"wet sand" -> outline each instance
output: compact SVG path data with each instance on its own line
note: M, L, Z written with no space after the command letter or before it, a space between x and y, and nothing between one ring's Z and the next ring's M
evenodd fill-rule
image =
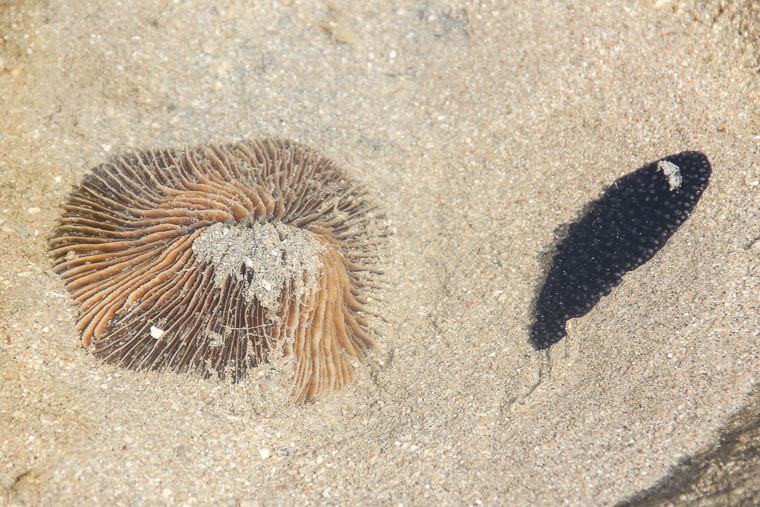
M757 74L752 69L753 56L724 17L716 21L712 2L507 2L503 3L387 2L226 2L210 8L201 2L26 2L0 9L0 200L0 499L9 504L258 504L304 503L463 504L611 504L657 484L681 460L707 446L757 383L760 141ZM288 363L263 368L239 385L171 373L134 372L104 365L82 349L74 326L76 311L46 256L46 244L67 194L92 167L124 151L260 138L287 137L314 147L367 186L385 208L394 232L387 273L390 288L376 324L378 347L347 389L315 404L289 404ZM569 322L569 336L547 354L536 352L528 341L532 304L545 272L541 253L552 244L556 227L574 220L584 205L617 178L663 156L686 150L703 151L714 165L711 182L690 218L651 261L633 272L586 316Z

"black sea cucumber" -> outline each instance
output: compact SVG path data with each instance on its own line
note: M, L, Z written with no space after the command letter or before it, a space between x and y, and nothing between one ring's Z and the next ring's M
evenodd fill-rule
M535 320L531 330L531 340L537 349L545 349L561 340L566 334L566 321L587 314L599 300L621 282L623 275L651 259L689 215L707 186L712 169L706 156L698 152L682 152L649 164L620 178L604 192L600 198L589 205L584 216L569 226L567 235L558 245L544 284L539 293L535 308Z

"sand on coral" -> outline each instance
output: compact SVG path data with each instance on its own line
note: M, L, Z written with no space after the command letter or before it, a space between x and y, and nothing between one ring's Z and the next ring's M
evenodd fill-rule
M741 33L758 33L752 17L738 9L728 21L710 0L499 2L289 0L261 2L142 1L0 1L0 499L7 504L463 504L611 504L657 484L681 459L705 448L757 382L760 116L756 62ZM132 372L103 364L82 349L74 325L76 312L46 254L46 244L67 193L94 166L124 151L268 137L292 138L328 156L382 201L395 233L387 261L389 288L375 324L378 346L347 389L315 404L289 404L288 361L261 367L239 385L171 373ZM553 242L555 228L574 219L583 206L617 178L649 162L685 150L703 151L714 165L711 183L691 216L653 260L633 272L587 316L569 322L569 336L547 353L534 351L528 340L532 304L544 273L541 252Z

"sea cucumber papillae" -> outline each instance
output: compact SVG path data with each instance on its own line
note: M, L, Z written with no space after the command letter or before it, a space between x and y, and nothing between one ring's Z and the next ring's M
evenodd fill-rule
M712 169L706 156L698 152L682 152L649 164L620 178L611 185L598 200L592 202L583 216L569 226L567 235L558 245L545 281L536 301L535 318L530 335L536 349L546 349L566 336L566 321L587 314L599 300L621 282L623 275L651 259L689 215L707 186Z

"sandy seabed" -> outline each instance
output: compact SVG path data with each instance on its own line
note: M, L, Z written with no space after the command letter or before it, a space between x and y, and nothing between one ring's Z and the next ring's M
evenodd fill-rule
M293 0L260 2L140 1L25 1L0 3L0 501L10 504L498 504L612 504L656 483L681 459L707 445L757 382L760 169L758 81L740 47L699 10L703 3L658 1L366 2ZM47 257L46 244L67 194L93 166L130 149L172 147L263 137L288 137L319 150L367 186L385 208L394 233L386 276L391 288L379 310L386 320L374 322L379 346L347 389L315 404L289 404L286 363L261 369L239 385L171 373L134 372L103 364L82 349L74 324L77 313ZM585 204L620 176L663 156L687 150L704 151L714 167L711 182L694 212L653 260L631 273L585 317L570 322L569 336L545 355L528 343L531 308L546 268L541 255L553 241L556 227L574 220Z

